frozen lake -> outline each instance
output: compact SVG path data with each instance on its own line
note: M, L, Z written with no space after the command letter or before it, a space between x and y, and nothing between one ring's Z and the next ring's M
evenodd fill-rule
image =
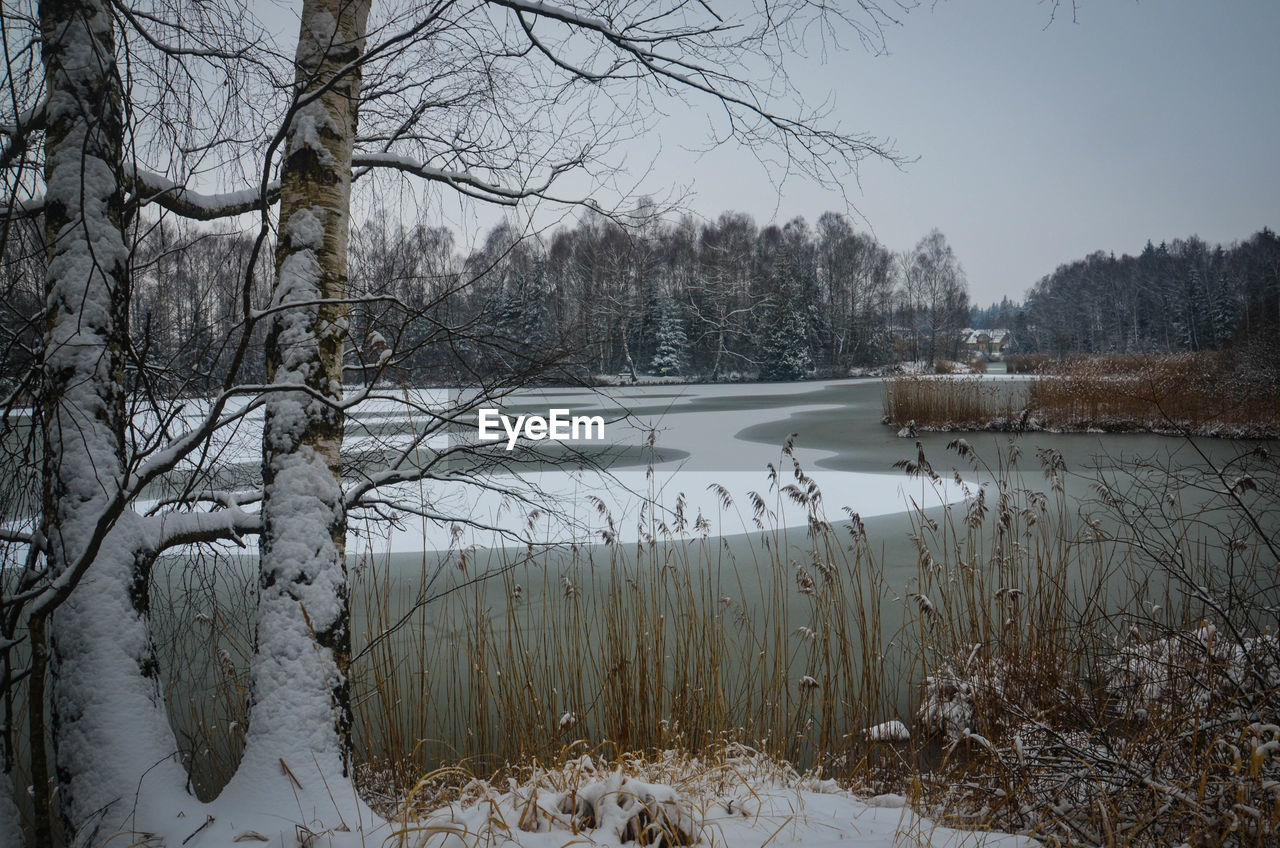
M351 485L403 452L415 464L443 456L430 479L385 490L384 500L409 505L433 517L409 516L393 524L380 512L354 512L350 520L349 553L360 557L518 544L593 544L607 537L625 543L660 530L676 535L729 535L752 530L756 494L767 507L771 524L784 527L806 526L811 509L778 490L796 482L791 461L780 448L794 434L793 456L821 495L819 511L833 521L851 511L868 520L963 500L990 477L944 450L954 434L921 433L917 439L903 439L881 422L882 381L865 379L767 384L671 385L585 389L530 389L512 393L493 405L510 417L567 409L572 414L605 418L605 441L524 443L511 455L495 445L487 457L449 456L449 451L476 441L475 412L423 440L418 437L432 414L446 407L454 393L435 389L386 389L351 410L344 448ZM1189 445L1176 439L1140 434L1028 434L1019 437L1022 458L1014 473L1032 486L1040 474L1037 449L1058 450L1072 470L1113 465L1116 456L1168 456L1171 464L1199 460ZM209 452L214 470L205 483L231 489L254 487L260 467L261 411L256 409L217 434ZM893 463L918 458L917 440L942 478L935 485L905 476ZM964 437L992 466L1011 441L1007 434L971 433ZM1200 446L1211 456L1232 456L1236 443L1202 439ZM176 424L197 421L201 404L188 401ZM173 476L180 485L193 468L180 466ZM1088 481L1068 480L1084 497Z
M577 415L602 415L607 421L605 443L538 444L538 455L516 459L520 477L505 473L482 474L480 486L441 480L405 487L400 497L429 503L437 513L466 516L488 528L527 535L533 542L599 542L605 529L618 541L632 541L656 526L690 534L701 515L705 531L715 536L752 530L750 499L758 492L773 513L771 521L781 527L805 526L809 509L770 489L770 465L780 469L778 486L795 482L790 460L781 455L781 445L795 434L794 459L821 492L821 510L832 522L851 511L869 519L936 507L969 496L990 477L944 449L956 434L921 433L917 439L903 439L882 423L882 382L867 379L794 383L616 387L597 390L545 389L515 392L500 404L505 415L545 414L562 407ZM1030 433L1018 438L1022 456L1013 473L1019 482L1036 487L1042 476L1037 450L1055 449L1073 471L1112 466L1119 457L1166 456L1171 464L1200 461L1192 447L1177 439L1141 434L1072 434ZM352 520L351 551L359 554L402 553L471 545L486 547L513 541L492 530L414 519L391 529L381 520ZM366 450L381 441L392 446L413 431L413 418L383 409L362 415L356 428L349 428L349 443ZM1011 442L1008 433L963 434L981 458L994 467ZM918 459L917 440L941 477L936 485L909 478L893 467L896 461ZM1202 439L1199 446L1213 458L1235 455L1235 443ZM1087 496L1088 479L1066 481L1079 497ZM585 468L586 460L597 460L603 469ZM458 428L468 437L475 431L470 424ZM680 509L686 529L678 531Z
M779 526L804 526L808 519L808 508L770 489L770 466L780 469L779 486L796 481L791 460L782 455L781 446L792 432L799 434L792 455L822 494L822 505L830 515L841 515L844 506L866 518L902 512L917 505L930 508L965 497L965 488L948 479L940 486L923 486L891 468L893 462L915 445L892 438L893 455L880 448L879 381L613 388L596 391L555 389L521 391L505 398L500 407L505 415L547 415L550 409L568 409L574 415L600 415L606 420L604 441L557 444L537 442L538 454L512 457L515 473L498 472L481 475L478 485L438 480L402 488L401 498L427 500L438 513L468 517L485 528L414 519L392 529L378 520L352 521L351 552L398 553L469 545L490 546L512 541L489 528L528 535L531 541L581 544L601 541L605 532L618 541L629 543L660 524L673 533L737 534L750 527L752 493L761 495ZM404 438L414 423L402 420L403 430L385 429L391 418L362 419L382 426L381 439ZM810 424L824 431L822 443L805 438ZM471 426L458 427L469 438ZM866 461L849 461L861 453Z

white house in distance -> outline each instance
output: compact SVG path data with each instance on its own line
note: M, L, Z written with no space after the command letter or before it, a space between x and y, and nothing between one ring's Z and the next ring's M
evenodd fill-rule
M1008 329L978 329L966 328L961 333L962 349L972 356L982 355L992 359L1000 359L1005 354L1011 351L1013 346L1013 335Z

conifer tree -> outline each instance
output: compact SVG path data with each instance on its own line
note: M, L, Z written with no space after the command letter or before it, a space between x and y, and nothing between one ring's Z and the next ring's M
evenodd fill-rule
M657 324L655 338L656 345L655 353L651 362L651 370L662 376L676 376L684 374L688 366L688 342L683 319L677 304L669 298L665 298L662 304Z

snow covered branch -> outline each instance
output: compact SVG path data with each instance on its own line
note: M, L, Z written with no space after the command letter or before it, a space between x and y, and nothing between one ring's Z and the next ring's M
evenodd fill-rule
M150 457L130 475L126 488L135 496L139 495L146 486L174 468L179 462L205 443L214 432L242 418L259 406L258 402L251 403L224 418L221 414L229 401L237 395L257 395L261 392L269 390L269 387L242 386L233 391L224 392L213 402L207 415L197 424L180 436L171 441L167 446Z
M45 116L45 100L41 101L30 108L19 113L12 123L0 123L0 133L12 138L25 135L36 130L43 129Z
M272 181L264 186L217 194L205 194L193 191L161 175L140 170L126 169L126 176L141 205L156 204L173 213L192 220L208 221L235 216L258 210L274 204L279 199L280 187L279 181Z
M18 114L13 123L0 124L0 135L9 136L8 141L0 147L0 170L8 168L16 158L20 157L27 148L30 135L44 128L45 122L45 104L43 100L35 106Z
M158 553L178 545L224 541L232 541L242 547L246 546L242 537L259 534L261 525L261 517L256 513L247 512L237 507L207 512L169 513L159 517L159 526L154 548Z
M206 194L190 190L181 184L161 175L124 166L124 184L135 193L138 203L143 206L154 204L185 218L202 221L211 221L240 215L273 205L279 199L280 185L278 181L271 181L265 187L246 189L224 193ZM24 200L20 200L3 212L16 216L33 216L43 211L46 198L39 196Z
M0 528L0 542L7 542L25 545L36 545L36 539L30 534L3 528Z

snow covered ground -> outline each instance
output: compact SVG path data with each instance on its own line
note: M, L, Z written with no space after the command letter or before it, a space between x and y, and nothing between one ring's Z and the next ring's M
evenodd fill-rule
M685 824L697 826L698 842L673 842L730 848L763 848L767 846L807 846L811 848L962 848L1015 848L1040 844L1026 837L974 831L959 831L939 825L910 811L901 795L884 795L862 800L835 788L823 791L767 790L744 794L737 802L715 800L705 812L686 815ZM532 798L516 791L468 807L451 806L403 828L409 844L429 848L466 848L502 844L517 848L565 848L584 845L615 846L638 843L622 838L631 835L624 792L631 791L662 798L664 787L634 782L615 781L616 787L602 781L598 793L624 799L592 828L576 830L558 808L559 794L545 791ZM540 832L522 831L517 824L533 815L539 815ZM658 804L677 807L674 794Z
M419 818L402 818L395 830L404 844L421 848L469 848L499 844L522 848L564 848L568 846L644 844L724 846L731 848L763 848L767 846L809 846L813 848L899 848L903 846L942 848L1028 848L1040 844L1025 837L947 828L914 812L901 794L859 798L831 781L797 774L788 767L754 754L734 757L713 765L670 753L654 764L636 760L622 768L599 767L586 756L549 771L537 771L522 783L511 782L503 789L477 780L463 789L460 798Z
M312 848L576 848L580 846L703 846L709 848L774 848L791 845L812 848L1039 848L1041 843L1024 836L947 827L915 811L902 794L856 795L831 780L796 772L787 765L750 751L709 763L687 754L669 751L653 761L630 756L621 763L597 763L586 755L551 768L525 769L522 779L470 780L436 803L419 796L411 805L375 813L361 801L333 799L342 812L318 808L300 811L298 800L268 791L253 797L223 797L205 806L177 790L168 809L152 804L142 842L130 837L121 844L209 847L233 844L295 844L292 839L274 840L266 834L296 834L297 845ZM431 793L432 776L421 782L423 796Z

